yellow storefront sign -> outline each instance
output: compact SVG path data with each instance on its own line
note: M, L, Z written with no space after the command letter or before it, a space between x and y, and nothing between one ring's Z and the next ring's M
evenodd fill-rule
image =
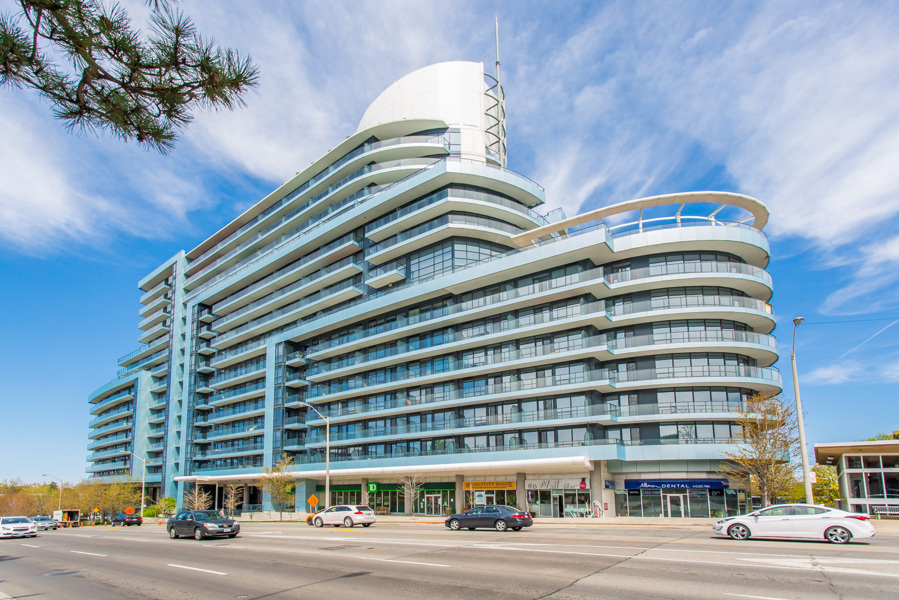
M516 481L467 481L463 483L463 490L516 490Z

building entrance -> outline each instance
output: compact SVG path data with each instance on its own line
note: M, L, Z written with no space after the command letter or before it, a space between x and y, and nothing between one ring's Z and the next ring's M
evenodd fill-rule
M667 497L668 516L674 518L683 518L687 516L685 509L686 504L685 501L685 496L682 494L669 494Z
M433 516L442 515L443 513L443 500L441 494L426 494L425 499L425 514Z

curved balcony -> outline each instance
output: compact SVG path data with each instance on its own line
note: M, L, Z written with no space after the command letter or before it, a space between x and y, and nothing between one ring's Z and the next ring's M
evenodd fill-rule
M316 382L412 360L418 360L543 334L595 324L607 316L604 301L579 305L580 314L555 319L538 315L523 321L519 319L502 320L489 330L470 335L464 331L445 333L443 343L435 343L426 348L409 348L408 344L403 343L385 349L385 356L371 359L355 356L340 360L316 362L306 369L306 379ZM685 349L706 349L714 352L732 348L758 360L766 366L778 360L774 336L733 330L710 331L706 332L689 332L666 334L656 334L616 339L614 331L583 339L583 347L607 345L608 353L590 354L602 360L609 360L620 354L644 354L659 353L653 346L670 345ZM570 344L564 348L545 343L543 353L557 353L571 349ZM503 360L518 360L511 357L514 352L502 352ZM675 349L664 349L663 352L671 352Z
M434 433L448 433L452 435L477 435L489 432L564 426L572 424L593 423L608 426L618 424L621 416L627 423L657 422L660 416L676 415L681 417L700 418L710 420L735 419L746 407L744 403L711 402L696 402L652 404L621 407L605 404L558 410L522 411L511 414L470 418L456 418L441 424L407 424L388 427L370 428L361 428L352 434L331 434L330 446L352 445L364 441L394 441L406 439L433 437ZM314 430L307 436L305 445L310 448L324 446L327 442L320 428ZM321 426L325 422L314 414L315 421L310 420L310 426Z
M89 433L89 438L94 439L98 438L106 434L115 432L116 431L130 430L133 424L131 420L123 420L125 421L115 422L105 426L93 429Z
M426 151L430 154L434 154L434 150L442 149L447 150L449 142L445 134L422 136L407 136L389 139L371 143L366 143L337 160L315 176L311 178L257 215L223 240L205 251L198 257L191 262L198 265L210 259L214 253L233 243L240 237L271 215L295 201L318 184L324 183L326 179L333 176L355 159L359 159L363 162L369 162L375 153L383 149L401 146L415 147ZM282 225L287 219L283 216L275 225ZM269 225L267 229L273 226Z
M215 320L211 326L217 332L224 332L234 327L242 321L259 316L288 304L319 289L333 285L343 279L351 277L362 272L362 263L349 256L310 275L283 287Z
M341 383L342 391L329 393L327 384L317 384L310 389L309 397L318 402L325 399L330 401L363 393L368 394L395 390L412 385L427 385L447 381L551 364L577 361L592 357L603 362L630 356L661 354L669 354L679 350L745 351L747 356L757 355L771 364L777 360L775 339L771 336L737 331L707 331L633 337L615 340L603 335L581 338L579 347L570 341L560 345L551 343L527 350L505 350L492 354L458 359L452 356L448 357L448 368L436 373L421 373L416 369L401 367L394 371L379 374L379 380L373 381L362 376ZM615 381L630 381L622 378L629 374L614 372ZM326 375L333 378L337 373ZM694 374L687 377L698 377Z
M330 459L331 463L396 459L406 461L412 458L431 456L459 455L536 450L572 449L602 447L618 448L646 446L688 446L717 444L721 445L733 443L732 439L692 438L694 439L621 441L612 439L596 439L565 443L541 443L537 444L515 443L501 446L473 447L465 446L453 439L442 440L444 444L444 449L425 451L397 451L388 455L371 455L353 454L349 456L332 455ZM299 465L323 465L325 461L324 451L313 451L296 457L295 462Z
M360 398L354 412L346 412L338 408L317 407L322 413L336 423L372 415L384 416L443 409L472 404L475 400L480 404L552 395L557 395L596 390L608 394L625 389L708 386L741 387L763 391L780 391L780 372L773 368L759 367L724 366L661 370L651 369L620 374L610 369L596 369L572 375L554 376L459 388L437 394L425 393L412 398L403 396L391 400L363 401L358 390L340 396ZM314 399L315 405L333 400L338 394L332 394ZM364 394L375 394L379 391L369 387Z
M95 450L104 447L131 440L131 436L130 431L119 435L113 436L106 438L98 439L88 445L86 450Z
M88 423L90 428L98 427L106 423L108 423L124 415L132 415L134 411L133 405L128 405L128 406L113 410L104 414L100 415Z
M188 266L188 280L184 287L189 290L204 282L211 285L232 274L236 270L285 242L292 239L315 222L309 216L310 209L323 203L326 199L338 196L342 193L348 195L338 203L347 205L349 197L354 199L373 193L362 188L371 183L382 185L398 179L397 175L406 171L416 172L438 163L442 159L428 158L411 158L387 161L364 166L357 171L330 186L326 190L293 211L275 226L271 226L219 258L191 273ZM277 229L294 219L304 221L298 228L280 235L277 239L254 251L248 257L238 257L241 252L251 250L253 246L264 241L265 237L275 234ZM225 270L206 280L206 276L211 275L215 269L222 266L226 266ZM235 264L225 265L231 260L236 260ZM358 187L358 190L350 191L351 187Z
M133 400L134 398L133 390L129 389L105 398L91 408L90 414L97 415L110 408L121 403Z
M375 266L390 261L441 240L456 235L468 235L502 244L510 245L509 237L521 232L521 228L497 219L460 214L448 214L424 223L398 234L370 247L365 259Z
M311 294L219 335L212 340L212 345L217 348L224 346L229 342L233 344L253 335L254 332L261 333L298 320L305 316L363 294L362 286L351 278L339 283L328 287Z

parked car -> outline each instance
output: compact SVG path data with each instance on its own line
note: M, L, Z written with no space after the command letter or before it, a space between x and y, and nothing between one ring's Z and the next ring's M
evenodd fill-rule
M114 526L118 525L125 526L129 526L133 525L140 526L142 523L142 517L138 515L133 515L121 514L111 519L111 525Z
M337 505L326 509L313 516L313 524L317 527L321 527L325 525L352 527L357 524L367 527L376 522L376 516L374 512L370 507L363 505Z
M459 514L452 515L445 520L445 526L452 530L456 531L466 528L473 530L479 527L496 529L498 531L505 531L510 528L515 531L519 531L524 527L530 527L533 523L533 519L529 513L514 507L503 505L479 505Z
M59 522L52 518L48 516L36 516L29 519L36 525L38 530L56 530L59 526Z
M37 533L37 525L28 518L24 516L6 516L0 518L0 537L5 538L28 537L36 537Z
M868 516L822 506L803 504L784 504L769 507L751 512L745 515L718 520L713 527L714 534L721 536L728 536L736 540L743 540L753 537L823 540L837 544L847 543L853 538L866 538L873 537L876 531Z
M167 522L167 530L170 538L176 539L182 536L193 536L197 541L210 537L226 537L233 538L237 536L240 530L240 524L233 519L227 518L219 512L212 510L201 510L197 511L183 511Z

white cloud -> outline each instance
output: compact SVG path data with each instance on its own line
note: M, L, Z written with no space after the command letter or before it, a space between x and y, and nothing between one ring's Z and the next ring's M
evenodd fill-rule
M816 386L819 385L830 385L841 384L864 379L867 371L860 363L852 361L848 361L839 365L835 364L827 366L820 367L806 374L801 374L799 379L803 386L808 385Z

